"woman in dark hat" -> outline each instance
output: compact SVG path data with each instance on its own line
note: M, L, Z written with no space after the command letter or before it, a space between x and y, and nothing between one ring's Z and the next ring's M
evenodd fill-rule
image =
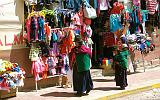
M73 88L75 92L76 90L76 95L78 96L82 96L88 94L93 88L93 83L91 78L90 69L91 67L90 60L92 56L91 51L90 49L83 45L83 41L80 36L79 36L75 38L75 44L76 44L75 48L73 48L69 56L70 60L70 66L72 70L73 68Z
M115 49L113 53L114 53L113 62L114 60L115 68L115 76L116 86L120 86L121 89L125 89L126 86L128 86L127 79L127 74L128 60L128 46L125 44L124 43L121 51L117 49Z

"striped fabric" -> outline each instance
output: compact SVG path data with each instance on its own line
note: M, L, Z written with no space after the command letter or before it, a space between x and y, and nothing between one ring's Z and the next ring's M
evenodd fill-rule
M147 2L147 10L149 10L149 14L153 15L154 13L155 15L155 11L157 6L157 0L146 0Z

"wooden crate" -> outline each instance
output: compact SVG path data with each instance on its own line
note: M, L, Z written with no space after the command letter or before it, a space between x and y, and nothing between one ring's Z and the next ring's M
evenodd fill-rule
M3 99L11 97L15 97L16 95L16 89L10 89L10 91L4 90L0 90L0 99Z

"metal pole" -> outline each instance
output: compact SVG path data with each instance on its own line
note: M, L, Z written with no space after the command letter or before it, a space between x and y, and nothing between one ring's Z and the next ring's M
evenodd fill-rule
M144 70L145 73L145 69L144 60L144 55L142 51L142 59Z
M36 89L36 93L38 89L37 81L35 81Z

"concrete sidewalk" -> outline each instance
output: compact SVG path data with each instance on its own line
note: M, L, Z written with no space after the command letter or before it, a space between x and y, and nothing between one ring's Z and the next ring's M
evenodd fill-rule
M57 86L53 87L45 88L37 91L27 92L18 92L16 97L9 98L8 100L52 100L50 99L55 100L108 100L122 96L123 96L148 90L155 88L160 88L160 67L155 68L157 69L147 70L144 73L143 71L135 74L128 75L128 80L129 86L125 89L127 90L120 90L120 88L118 87L116 87L116 85L114 81L114 76L100 77L95 77L93 78L94 84L94 90L91 91L89 95L81 97L76 97L75 98L74 93L72 88L69 88L65 89Z

